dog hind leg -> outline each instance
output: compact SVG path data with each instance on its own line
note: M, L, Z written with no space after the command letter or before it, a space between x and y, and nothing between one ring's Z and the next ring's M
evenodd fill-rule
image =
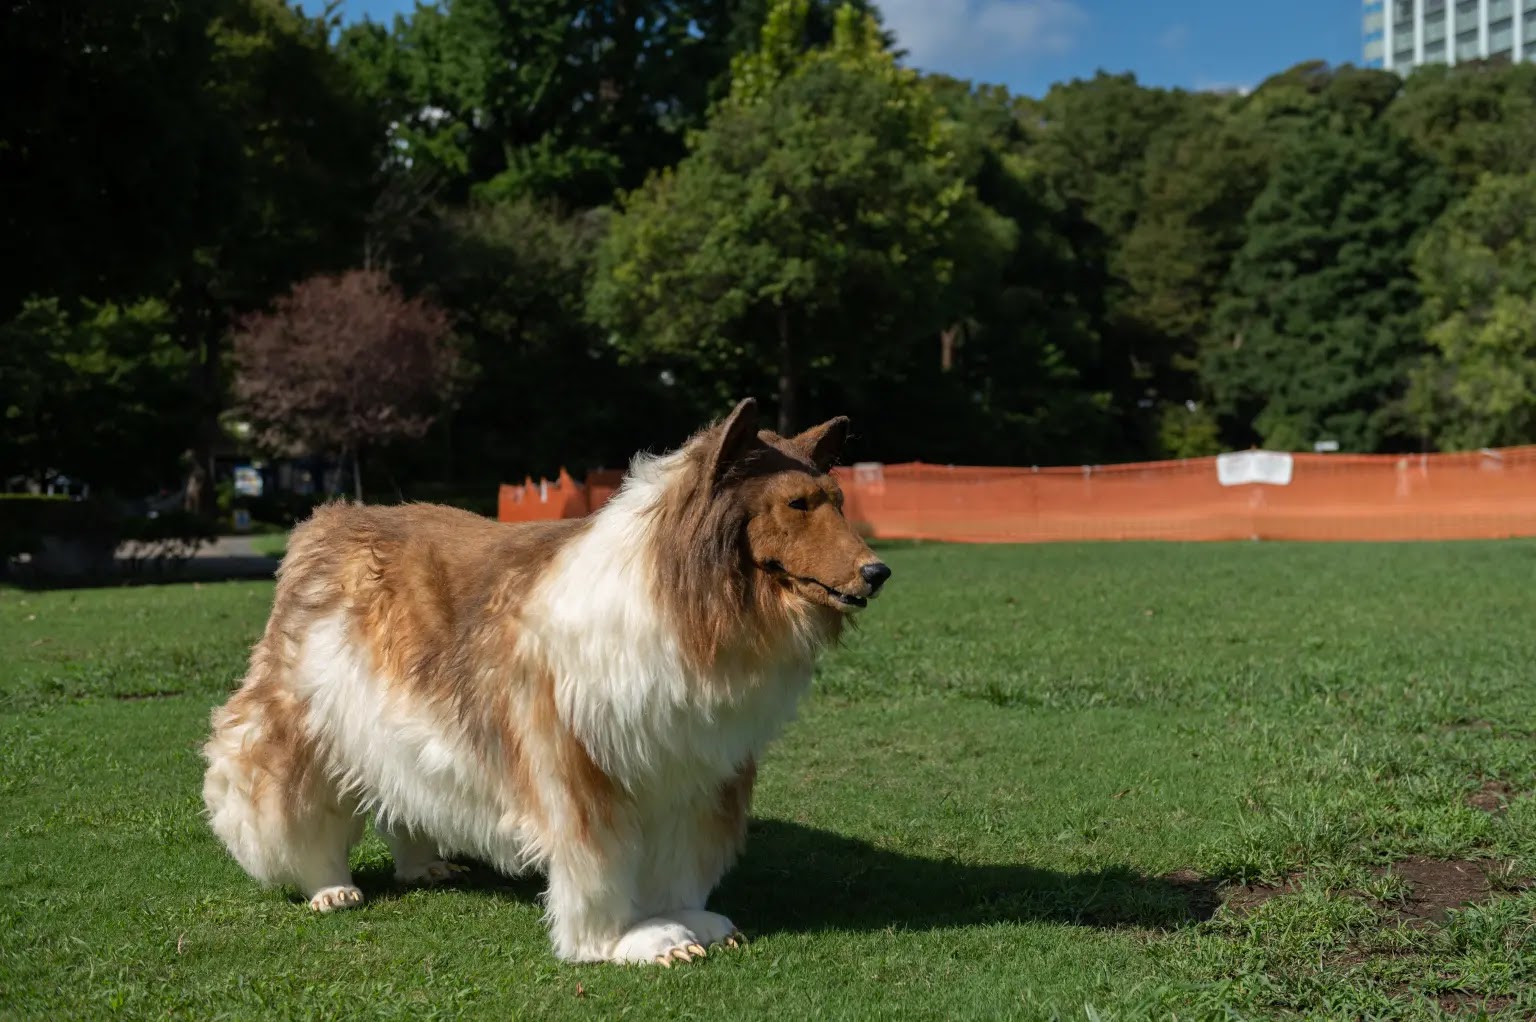
M410 884L435 884L449 879L463 868L444 860L435 841L422 837L401 823L375 818L375 828L390 849L395 864L394 875L398 882Z
M360 905L363 894L352 882L347 853L361 836L363 818L316 762L314 745L304 731L295 702L285 694L243 690L213 716L213 734L203 750L208 763L203 792L211 827L244 870L263 883L298 887L315 911L326 912Z

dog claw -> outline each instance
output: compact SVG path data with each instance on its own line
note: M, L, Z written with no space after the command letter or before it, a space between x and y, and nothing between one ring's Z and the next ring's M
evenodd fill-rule
M707 950L698 943L688 944L686 950L693 955L699 957L707 957Z
M745 946L748 942L746 936L739 931L734 931L726 937L724 943L729 947L735 948Z
M683 962L691 962L692 958L688 951L682 948L674 948L671 953L674 958Z
M672 964L671 959L665 955L657 955L654 960L656 964L658 964L666 968L670 968Z

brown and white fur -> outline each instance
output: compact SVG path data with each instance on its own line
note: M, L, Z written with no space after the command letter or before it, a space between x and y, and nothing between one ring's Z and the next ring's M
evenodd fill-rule
M847 420L839 417L788 440L759 429L751 400L670 455L637 457L622 488L601 510L585 519L510 526L444 507L327 505L294 532L269 621L240 689L214 715L203 794L213 829L245 870L262 882L296 886L319 912L360 904L347 861L368 812L392 851L398 880L433 881L449 874L445 856L473 855L509 873L545 871L547 919L555 952L566 961L673 962L738 936L731 920L705 910L706 898L742 847L758 757L791 717L811 678L813 658L890 575L841 514L842 492L827 471L846 437Z

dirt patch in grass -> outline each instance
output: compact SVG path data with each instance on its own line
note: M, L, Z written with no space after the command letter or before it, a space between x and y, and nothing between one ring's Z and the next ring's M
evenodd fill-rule
M1388 918L1413 926L1443 923L1449 911L1488 899L1496 891L1491 876L1508 877L1510 868L1507 864L1489 860L1446 861L1422 857L1411 857L1373 871L1378 877L1390 872L1407 882L1409 890L1404 898L1387 903ZM1504 890L1512 886L1501 881L1499 887ZM1512 885L1517 889L1525 885L1525 880Z
M1494 1015L1504 1010L1514 1003L1515 998L1507 995L1492 995L1484 996L1457 991L1436 993L1432 998L1444 1012L1455 1015L1467 1014L1472 1015L1483 1013Z
M1488 779L1483 781L1478 789L1467 797L1467 804L1474 808L1495 815L1501 814L1507 810L1509 802L1517 795L1514 789L1508 782L1496 779Z
M1377 878L1390 873L1401 879L1408 889L1402 897L1380 903L1387 913L1386 920L1418 925L1442 924L1450 910L1488 900L1497 892L1526 889L1532 882L1522 878L1511 883L1511 864L1492 860L1440 860L1416 855L1371 871ZM1234 914L1247 914L1274 898L1297 892L1302 877L1297 873L1275 884L1258 883L1221 887L1191 870L1180 870L1166 875L1161 879L1189 894L1194 918L1208 919L1219 906ZM1507 785L1493 796L1507 798ZM1209 905L1208 911L1195 911L1195 905Z
M127 702L164 699L176 697L183 693L178 690L154 690L150 691L122 693L117 694L113 697L118 701Z

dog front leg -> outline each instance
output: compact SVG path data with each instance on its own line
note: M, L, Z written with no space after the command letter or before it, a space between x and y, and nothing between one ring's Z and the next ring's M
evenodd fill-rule
M572 962L604 961L669 965L705 956L707 948L718 943L733 946L744 940L729 918L704 909L705 900L739 845L732 828L721 828L714 813L695 814L682 809L664 821L651 821L623 839L609 834L600 841L567 842L549 859L546 910L556 956Z

